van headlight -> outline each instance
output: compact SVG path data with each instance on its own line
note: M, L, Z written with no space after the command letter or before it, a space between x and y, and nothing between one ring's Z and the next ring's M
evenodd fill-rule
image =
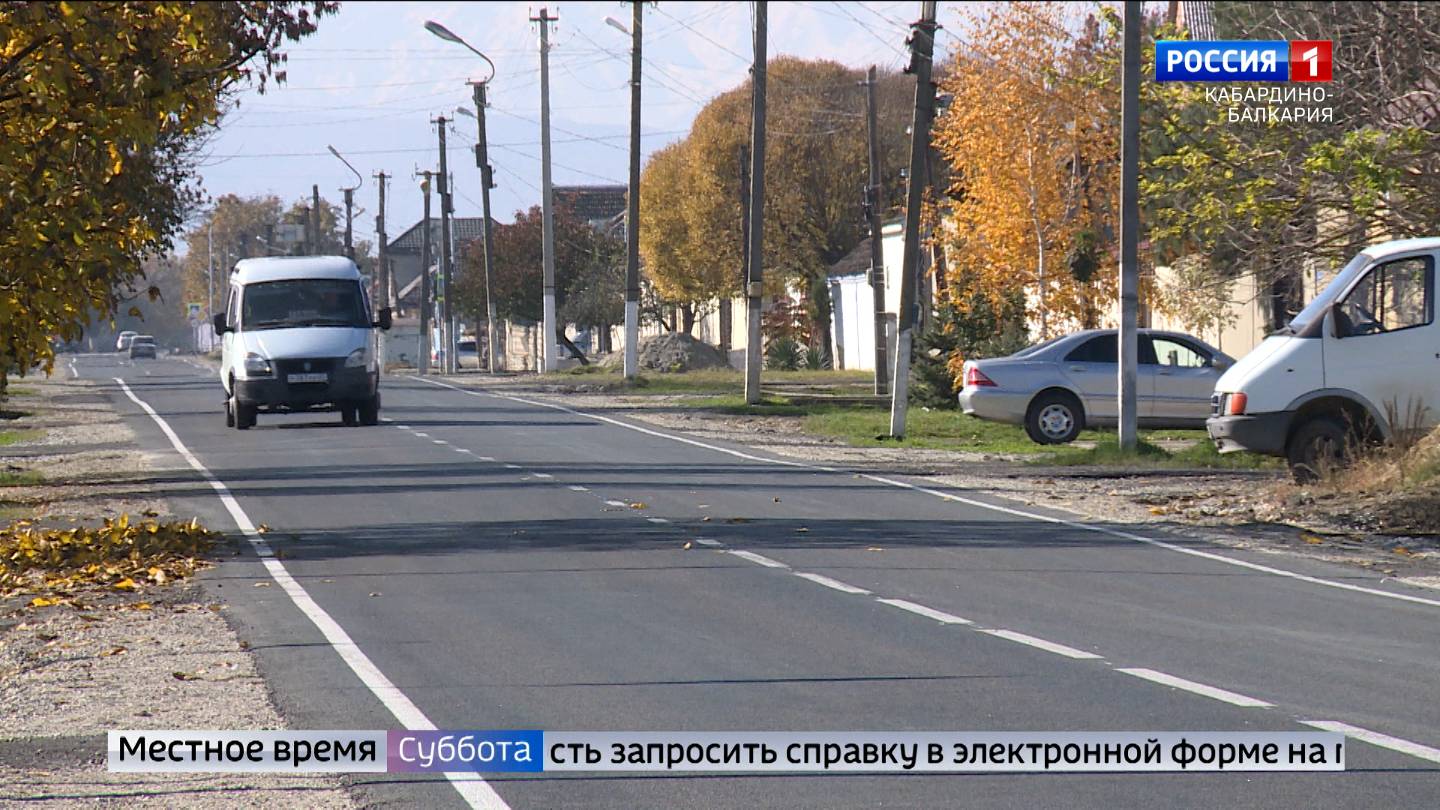
M368 366L370 357L368 348L361 348L353 351L347 357L345 363L345 368L356 368Z
M257 377L264 376L269 376L273 374L270 362L268 359L256 353L251 352L246 355L244 363L244 368L247 376Z

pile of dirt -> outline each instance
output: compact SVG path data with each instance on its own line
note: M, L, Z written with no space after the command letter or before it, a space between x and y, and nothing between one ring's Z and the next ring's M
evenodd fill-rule
M683 333L667 333L641 341L638 353L638 364L641 369L662 372L680 372L716 368L728 368L727 358L719 349Z

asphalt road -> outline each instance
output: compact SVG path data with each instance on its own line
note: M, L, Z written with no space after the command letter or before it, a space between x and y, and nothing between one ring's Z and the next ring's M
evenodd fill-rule
M775 464L741 448L708 448L625 423L403 377L385 380L381 427L343 428L334 414L266 415L247 433L226 429L215 373L176 359L133 362L110 355L80 355L64 373L104 381L144 447L185 468L159 426L112 381L123 378L267 533L291 575L395 687L440 729L840 731L844 730L1309 731L1312 723L1345 723L1384 745L1350 740L1346 773L816 776L607 775L485 778L511 807L1440 807L1440 592L1406 588L1357 570L1161 537L1165 545L1046 520L1042 510L959 491L921 492L907 482ZM281 709L296 728L400 728L400 723L280 587L256 588L271 577L256 557L228 561L204 579L258 657ZM439 777L356 777L361 800L393 806L465 806L455 786ZM189 472L152 480L180 511L229 530L236 525L207 481Z

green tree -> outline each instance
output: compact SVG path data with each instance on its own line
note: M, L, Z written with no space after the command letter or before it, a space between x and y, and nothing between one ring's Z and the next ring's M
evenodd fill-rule
M336 8L331 2L178 2L42 3L0 2L0 255L0 390L9 371L51 365L50 338L77 339L93 313L111 314L142 285L145 256L161 253L181 228L185 210L197 200L190 155L218 120L232 94L246 81L282 80L280 45L314 32L316 21Z

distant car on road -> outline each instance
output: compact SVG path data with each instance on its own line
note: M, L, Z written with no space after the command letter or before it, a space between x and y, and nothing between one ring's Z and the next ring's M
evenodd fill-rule
M1070 443L1087 426L1112 426L1118 422L1117 383L1118 336L1116 330L1086 330L1038 344L1008 357L964 362L959 402L965 413L984 419L1023 425L1031 439L1040 444ZM1221 374L1235 363L1232 358L1191 335L1153 330L1139 330L1137 378L1138 425L1151 428L1202 428L1210 414L1211 395Z
M131 340L138 334L134 331L127 330L119 333L116 343L116 352L128 351Z
M157 345L153 336L145 335L136 335L130 340L128 349L129 355L132 359L142 357L155 358L157 354Z
M457 344L457 367L462 369L467 368L480 368L480 363L476 340L472 339L462 339ZM430 362L433 367L438 367L441 363L443 351L438 345L432 348L430 355Z

